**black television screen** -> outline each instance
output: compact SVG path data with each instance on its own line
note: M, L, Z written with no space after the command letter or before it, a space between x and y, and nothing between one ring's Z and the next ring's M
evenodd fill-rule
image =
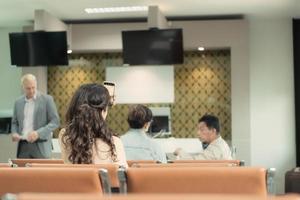
M153 122L152 122L150 127L149 128L148 133L152 136L153 136L160 132L167 132L171 131L169 129L169 117L167 116L153 116Z
M124 64L137 65L156 65L175 64L179 64L183 63L183 42L182 29L161 29L163 30L155 29L149 29L151 30L131 31L122 31L123 52L123 56Z
M9 37L10 43L11 63L12 65L23 66L40 66L47 65L45 66L58 65L68 65L67 46L67 36L65 31L55 32L50 32L38 31L36 32L9 33Z
M1 117L0 120L0 134L9 134L11 130L11 117Z

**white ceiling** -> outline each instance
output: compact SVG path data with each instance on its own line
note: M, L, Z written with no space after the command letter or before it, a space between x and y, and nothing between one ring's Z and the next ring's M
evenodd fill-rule
M103 14L89 14L85 13L84 9L90 7L112 7L127 6L158 5L164 15L169 17L190 16L224 15L229 15L242 14L246 17L266 17L270 18L289 17L295 17L300 16L300 0L151 0L124 0L120 1L114 0L0 0L0 27L11 26L17 26L30 23L33 19L35 9L43 9L55 16L63 20L92 20L111 19L134 18L147 17L147 12Z

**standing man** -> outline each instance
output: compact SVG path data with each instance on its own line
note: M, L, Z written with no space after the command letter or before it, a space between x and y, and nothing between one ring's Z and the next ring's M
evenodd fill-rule
M206 143L208 146L201 152L195 155L190 155L185 152L181 149L177 149L174 153L175 155L179 157L179 159L184 159L207 160L232 160L231 151L228 145L225 140L221 137L220 132L220 125L219 120L216 116L210 115L204 115L200 119L199 118L197 130L198 128L198 136L200 140L202 143Z
M51 158L51 143L52 133L59 125L59 118L55 104L52 97L48 95L43 94L37 91L37 84L36 77L31 74L25 74L21 79L22 84L24 92L24 95L23 95L17 99L14 105L14 110L12 120L12 125L11 129L12 135L12 140L15 142L19 142L18 147L17 154L17 158Z

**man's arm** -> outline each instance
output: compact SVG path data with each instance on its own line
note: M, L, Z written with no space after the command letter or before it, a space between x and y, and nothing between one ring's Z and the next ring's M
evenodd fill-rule
M167 163L167 159L166 154L163 150L159 143L156 142L156 141L152 141L154 142L154 150L158 161L160 161L162 163Z
M42 140L47 140L49 134L57 128L58 128L60 124L59 119L59 118L55 104L53 99L51 96L47 96L49 97L47 100L47 117L49 120L48 124L46 126L42 127L35 131L38 133L38 138Z
M218 156L217 157L215 149L211 147L210 149L209 147L207 148L201 152L193 155L188 153L181 149L177 149L174 153L176 155L177 155L180 160L215 160Z
M177 148L174 152L173 154L180 160L192 160L194 159L192 155L186 152L181 148Z
M212 149L208 149L208 148L204 150L202 151L204 152L201 152L198 154L193 155L193 159L196 160L216 160L218 156L216 156L216 152Z
M13 114L12 118L11 123L11 133L12 141L16 142L20 140L21 138L20 134L18 133L19 127L19 123L17 119L17 114L16 103L15 101Z
M11 122L11 133L18 133L19 128L19 124L17 118L17 114L16 103L15 101L14 107L13 114Z

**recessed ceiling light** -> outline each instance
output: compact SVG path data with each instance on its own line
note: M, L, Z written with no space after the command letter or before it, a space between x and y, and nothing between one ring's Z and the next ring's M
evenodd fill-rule
M70 49L66 51L68 52L66 53L71 54L72 52L72 50Z
M204 51L206 49L203 47L198 47L199 52L200 51Z
M142 11L146 11L148 10L148 6L133 6L129 7L115 7L99 8L85 8L85 12L89 14L99 13L103 13L120 12L133 12Z

